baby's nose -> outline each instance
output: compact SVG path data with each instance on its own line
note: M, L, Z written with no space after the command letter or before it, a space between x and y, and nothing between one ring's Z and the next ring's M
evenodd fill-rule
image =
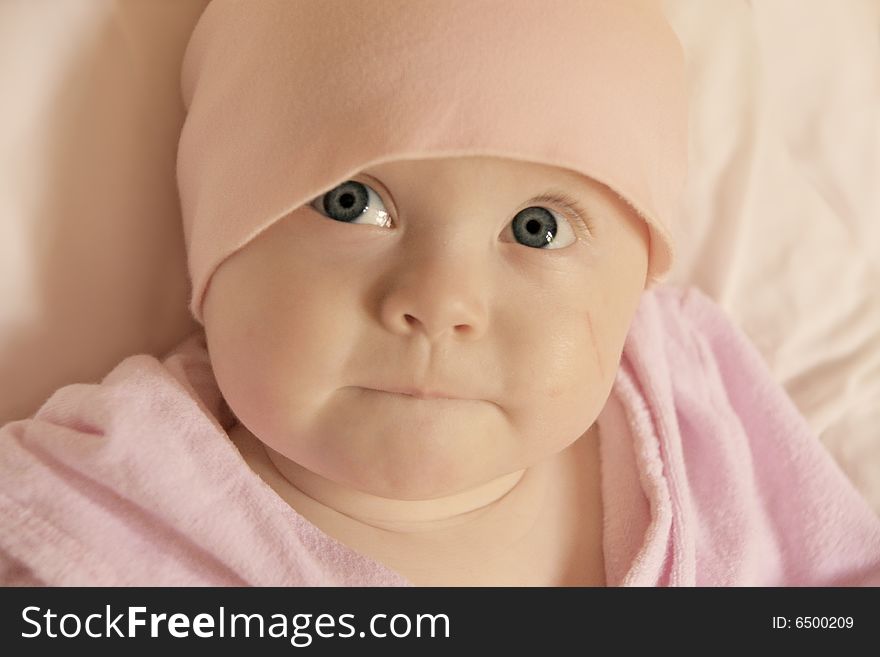
M445 338L464 340L476 340L486 331L489 288L486 266L473 256L465 256L460 252L441 251L429 254L409 257L394 267L388 276L381 303L381 320L388 330L400 335L422 333L433 342Z

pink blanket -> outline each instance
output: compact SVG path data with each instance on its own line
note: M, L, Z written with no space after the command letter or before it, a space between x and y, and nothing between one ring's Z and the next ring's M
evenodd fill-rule
M612 393L599 418L606 575L608 585L880 585L880 521L818 441L743 334L699 290L662 287L646 292L629 333ZM0 582L7 585L409 585L405 578L333 539L292 510L246 465L226 434L232 420L213 379L202 332L194 333L163 361L147 355L129 356L98 384L73 384L57 390L33 417L0 427Z

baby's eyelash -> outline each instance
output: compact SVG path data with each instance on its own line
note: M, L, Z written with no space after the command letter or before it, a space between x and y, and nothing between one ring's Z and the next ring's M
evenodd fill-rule
M594 226L587 213L576 199L572 196L560 190L551 190L532 199L529 203L549 203L561 206L567 210L586 232L588 237L594 235Z

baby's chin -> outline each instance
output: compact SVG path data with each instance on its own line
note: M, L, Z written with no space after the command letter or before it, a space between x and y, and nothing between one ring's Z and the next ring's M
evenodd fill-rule
M442 422L404 430L399 423L386 424L375 414L354 426L335 422L333 426L297 432L285 441L280 431L259 439L274 452L273 459L288 479L294 479L305 471L324 480L322 484L340 487L378 497L396 500L426 500L449 496L481 486L509 473L531 465L529 458L518 450L519 437L504 435L504 428L497 422L461 422L461 426L449 418Z
M516 413L490 400L421 399L352 387L338 390L318 402L301 400L285 405L275 398L270 404L264 397L258 405L239 407L240 417L257 439L275 452L274 460L283 459L290 463L286 477L316 475L331 485L395 500L427 500L461 493L546 460L576 440L590 424L583 408L576 413Z

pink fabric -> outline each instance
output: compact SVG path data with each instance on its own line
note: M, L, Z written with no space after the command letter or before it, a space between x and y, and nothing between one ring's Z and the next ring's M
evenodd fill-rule
M608 581L625 585L737 585L750 586L810 585L817 586L880 585L880 520L819 441L779 384L774 381L758 351L712 300L697 289L663 286L645 295L629 333L611 397L600 415L600 447L603 483L606 573Z
M369 166L385 161L475 155L503 157L565 168L609 186L649 224L649 276L652 284L661 279L675 259L670 227L677 213L687 167L687 85L682 48L656 0L554 0L551 10L535 0L322 0L318 2L213 0L202 14L189 41L181 67L181 97L187 112L177 151L177 177L192 288L190 310L202 324L202 303L212 275L222 262L272 224Z
M773 381L756 350L709 299L698 291L660 286L646 292L629 333L614 388L599 420L606 574L608 585L880 585L880 521L808 428L781 388ZM59 389L32 418L0 427L0 582L8 584L87 585L407 585L405 578L334 540L293 511L247 467L226 434L232 420L213 379L202 333L197 331L161 362L147 354L128 357L99 384L75 384Z

